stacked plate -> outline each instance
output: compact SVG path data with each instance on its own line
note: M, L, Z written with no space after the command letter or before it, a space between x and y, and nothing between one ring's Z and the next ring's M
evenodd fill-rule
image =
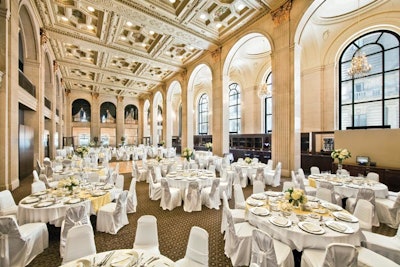
M27 197L21 202L24 204L30 204L38 202L40 199L37 197Z
M259 193L255 194L253 194L250 196L254 199L259 200L264 200L268 197L263 193Z
M247 199L246 203L251 206L262 206L266 203L263 202L265 201L255 200L251 198Z

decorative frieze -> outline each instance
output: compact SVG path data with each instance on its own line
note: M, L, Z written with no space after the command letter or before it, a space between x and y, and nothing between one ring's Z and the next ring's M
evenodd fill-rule
M272 20L273 20L275 26L278 26L284 22L288 21L290 16L290 12L292 5L292 0L288 0L287 2L277 9L273 11L271 11Z

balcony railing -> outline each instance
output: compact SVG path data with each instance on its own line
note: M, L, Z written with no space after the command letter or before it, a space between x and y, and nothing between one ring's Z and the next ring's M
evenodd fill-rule
M34 86L31 82L25 75L22 71L19 71L19 86L20 86L25 90L31 95L34 97L36 97L36 91L35 84Z

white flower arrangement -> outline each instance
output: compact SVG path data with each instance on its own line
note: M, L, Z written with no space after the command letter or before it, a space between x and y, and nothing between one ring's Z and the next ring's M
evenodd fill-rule
M185 148L182 152L181 156L182 154L182 158L183 157L187 159L187 161L190 161L190 159L193 155L193 151L189 148Z
M342 161L346 159L351 157L351 152L346 149L336 149L332 151L331 156L334 159L338 159L340 165L341 163L342 165Z
M285 191L285 199L294 206L298 206L301 204L306 204L308 200L307 197L302 189L295 188L290 188Z
M246 157L244 160L247 164L251 164L252 163L252 159L250 157Z
M211 149L212 151L212 143L211 142L207 142L205 145L206 149L210 151Z
M69 177L64 179L63 179L59 181L58 186L60 188L68 188L69 191L72 191L74 187L79 186L80 182L77 178L73 177Z
M75 149L75 153L82 158L89 152L88 148L85 146L79 146Z

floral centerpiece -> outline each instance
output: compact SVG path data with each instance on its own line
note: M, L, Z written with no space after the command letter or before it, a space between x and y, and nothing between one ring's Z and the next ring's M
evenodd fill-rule
M189 148L185 148L182 152L182 157L186 158L187 161L190 161L190 159L193 155L193 151Z
M159 155L157 155L156 158L156 159L159 163L162 159L163 161L163 157Z
M332 151L331 156L334 159L338 159L340 165L342 164L343 160L344 160L351 157L351 152L346 149L336 149Z
M285 199L295 207L299 207L301 203L302 204L306 204L308 200L307 201L307 197L302 189L295 188L290 188L285 191Z
M160 146L164 146L165 145L165 141L163 140L162 139L159 143Z
M79 146L75 149L75 153L82 158L89 152L88 148L85 146Z
M211 142L207 142L205 145L206 149L209 151L213 150L212 149L212 143Z
M64 179L63 179L59 181L58 186L60 188L66 188L70 191L73 191L74 187L79 186L79 180L77 178L73 177L69 177Z
M250 157L246 157L244 160L247 164L251 164L252 163L252 159Z

